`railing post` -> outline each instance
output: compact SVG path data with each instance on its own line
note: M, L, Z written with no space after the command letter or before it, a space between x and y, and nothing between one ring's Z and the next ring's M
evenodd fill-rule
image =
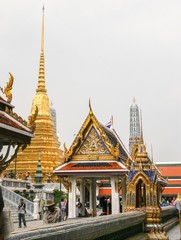
M39 210L40 198L39 200L37 193L36 196L34 200L34 211L33 215L34 219L40 220L38 219L40 219Z

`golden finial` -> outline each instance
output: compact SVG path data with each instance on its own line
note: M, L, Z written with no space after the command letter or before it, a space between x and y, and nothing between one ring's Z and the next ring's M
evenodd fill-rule
M44 63L44 7L43 5L42 23L42 27L41 42L41 48L40 61L39 72L38 87L36 91L37 92L46 92L45 83L45 78Z
M89 110L90 108L89 114L92 115L93 114L91 104L90 97L89 99Z
M4 92L7 98L7 102L10 103L12 100L12 92L11 94L12 87L14 80L14 79L13 75L9 72L10 77L9 78L9 82L7 82L7 84L5 88L4 87Z

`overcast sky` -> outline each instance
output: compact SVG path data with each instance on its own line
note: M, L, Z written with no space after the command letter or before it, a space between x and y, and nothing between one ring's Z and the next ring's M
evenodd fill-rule
M112 114L114 119L114 128L128 149L129 137L129 110L135 96L138 107L142 110L144 140L148 151L151 156L151 144L153 149L153 157L155 162L180 162L181 150L181 0L175 0L43 0L0 0L0 86L4 88L9 77L8 72L14 74L13 97L12 104L16 106L14 111L27 120L31 110L32 99L36 92L38 80L41 34L42 6L44 1L45 7L45 68L47 93L57 113L57 129L59 133L62 149L64 141L69 147L89 112L88 102L90 97L93 111L100 123L107 124Z

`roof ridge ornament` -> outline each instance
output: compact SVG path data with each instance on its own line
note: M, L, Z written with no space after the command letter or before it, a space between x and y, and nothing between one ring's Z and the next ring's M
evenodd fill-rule
M7 83L6 87L4 88L4 92L7 98L7 102L10 103L11 103L12 99L12 92L11 94L12 87L14 80L14 79L13 75L9 72L10 78L9 76L9 81Z
M91 101L89 97L89 115L93 115L92 107L91 106Z

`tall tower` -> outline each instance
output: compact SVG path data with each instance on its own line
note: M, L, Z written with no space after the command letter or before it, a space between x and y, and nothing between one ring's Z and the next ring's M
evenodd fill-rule
M129 150L131 154L133 147L134 143L139 142L140 142L141 133L140 130L140 124L139 113L139 109L136 103L135 102L135 98L133 99L133 103L130 108L130 129L129 146Z
M40 58L39 75L38 80L38 84L35 95L33 99L32 104L31 113L29 117L30 119L35 113L37 107L38 109L38 114L35 121L36 127L34 133L34 138L32 138L31 144L22 152L18 152L16 163L16 172L20 178L24 178L26 172L29 172L33 180L36 172L39 155L41 155L41 161L43 176L43 181L45 181L48 176L52 175L53 171L53 169L60 165L64 161L63 152L60 148L60 143L56 134L55 126L52 118L50 108L50 104L45 85L44 57L44 9L43 7L42 24L41 49ZM14 164L9 165L9 170L14 170ZM52 176L52 180L56 179Z

